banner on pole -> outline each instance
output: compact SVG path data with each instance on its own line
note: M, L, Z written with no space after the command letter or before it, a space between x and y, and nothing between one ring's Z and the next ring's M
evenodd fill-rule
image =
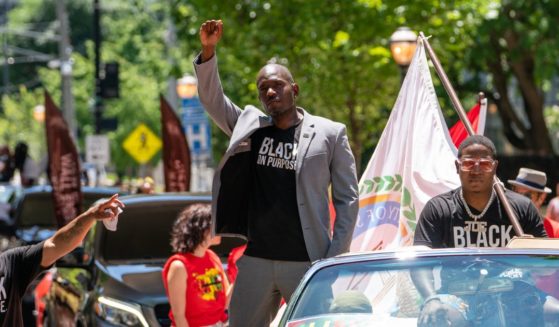
M79 158L77 150L66 123L60 111L53 101L48 92L45 90L45 128L46 132L49 163L48 168L49 172L48 176L52 187L52 194L54 202L56 219L59 227L63 226L81 213L82 209L82 199Z
M163 145L163 159L164 165L165 187L165 192L184 192L190 190L191 164L190 152L184 130L180 121L172 108L162 95L160 98L160 103Z
M419 42L417 49L389 119L371 159L359 183L360 199L358 220L354 232L350 251L392 249L413 244L413 234L420 214L426 202L433 197L455 188L460 185L454 162L456 158L456 149L453 145L436 96L427 61L424 46Z
M477 133L475 134L484 135L485 125L486 121L487 107L487 99L483 98L475 105L471 108L467 115L467 117L471 124L473 129ZM468 133L462 121L459 121L451 127L449 131L454 145L458 148L462 141L468 137Z

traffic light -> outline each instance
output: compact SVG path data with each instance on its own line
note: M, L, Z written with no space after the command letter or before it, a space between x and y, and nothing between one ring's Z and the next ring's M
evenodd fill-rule
M101 95L103 99L119 98L119 64L116 62L109 62L104 64L101 74Z

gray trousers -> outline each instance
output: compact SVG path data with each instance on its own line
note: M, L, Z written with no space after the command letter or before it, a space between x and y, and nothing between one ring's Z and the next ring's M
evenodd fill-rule
M280 301L282 297L288 302L303 276L311 265L311 262L280 261L258 258L244 255L237 261L238 271L238 275L234 286L229 313L229 327L267 327L273 320L280 306Z

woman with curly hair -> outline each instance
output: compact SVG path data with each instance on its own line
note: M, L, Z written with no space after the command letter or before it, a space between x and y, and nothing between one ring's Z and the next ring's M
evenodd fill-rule
M226 326L229 285L219 257L208 247L216 243L210 233L211 221L211 208L209 204L193 204L184 209L179 215L174 224L171 235L171 244L174 254L167 261L163 270L163 280L171 308L169 314L173 326L181 327L186 326L192 327L211 326L219 327Z

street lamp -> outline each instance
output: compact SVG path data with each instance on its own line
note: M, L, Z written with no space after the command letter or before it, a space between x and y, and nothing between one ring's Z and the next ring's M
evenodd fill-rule
M176 89L178 96L182 99L188 99L192 98L196 95L197 91L197 82L196 78L190 75L186 75L181 78L177 80L177 85Z
M191 191L208 191L210 188L212 171L210 167L211 159L211 129L209 121L201 104L197 96L197 79L190 75L185 75L177 81L176 90L181 102L181 119L189 145L191 154L192 170L192 176L195 176L192 180Z
M36 121L40 123L43 123L45 119L45 109L44 105L40 104L36 106L35 106L33 110L33 116Z
M400 66L401 72L401 82L403 82L409 66L415 52L416 47L417 35L410 28L406 27L400 27L390 36L390 48L392 56L396 63Z

